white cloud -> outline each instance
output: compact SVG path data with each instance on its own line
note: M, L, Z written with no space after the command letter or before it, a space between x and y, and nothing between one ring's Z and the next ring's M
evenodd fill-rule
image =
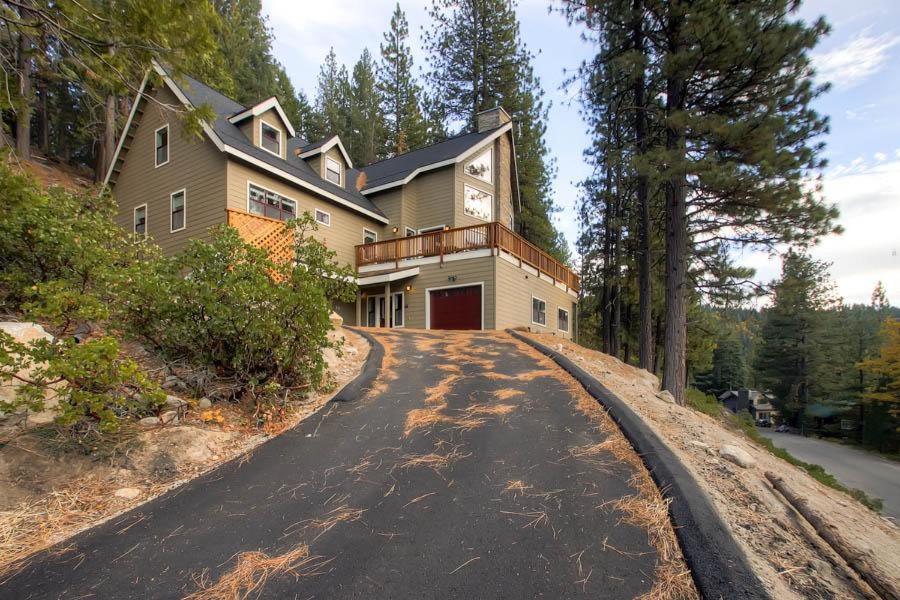
M887 159L887 155L881 152L877 152L873 155L876 162L883 162Z
M846 44L830 51L814 55L813 62L819 80L832 82L835 87L839 89L851 88L878 72L889 59L889 50L900 42L900 37L889 34L873 36L866 30Z
M827 237L811 251L815 258L832 263L831 274L837 285L839 293L847 303L868 303L873 289L879 280L887 287L890 302L896 306L900 304L900 236L897 232L897 225L900 221L900 160L885 161L869 166L855 160L853 168L838 166L824 174L824 194L827 201L836 204L840 211L839 222L845 229L843 235ZM762 252L751 252L738 259L741 264L757 268L757 280L765 282L778 277L780 270L780 261Z

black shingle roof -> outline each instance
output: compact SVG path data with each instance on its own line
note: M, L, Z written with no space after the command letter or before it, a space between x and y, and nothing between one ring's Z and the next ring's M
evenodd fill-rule
M184 76L176 83L193 106L209 105L216 114L216 119L211 127L225 144L267 164L339 197L357 206L383 217L383 212L372 202L355 189L356 178L348 172L344 187L337 186L321 177L303 160L294 154L294 150L306 146L309 142L300 138L292 138L287 141L287 159L283 159L253 145L237 126L228 121L228 117L247 109L243 105L223 95L202 83L190 77Z
M429 165L452 159L491 136L499 127L485 131L463 134L432 145L387 159L361 168L366 173L367 182L362 191L375 188L387 184L401 181L417 169Z

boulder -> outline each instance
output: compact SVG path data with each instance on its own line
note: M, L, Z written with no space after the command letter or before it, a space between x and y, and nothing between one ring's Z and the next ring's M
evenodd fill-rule
M128 500L132 500L138 498L142 493L140 489L127 487L118 489L114 492L114 496L121 499Z
M179 422L178 412L175 410L170 410L161 414L159 418L159 422L164 425L175 424Z
M337 329L341 327L343 323L343 318L339 314L335 312L331 312L329 319L333 327Z
M725 444L719 449L719 455L729 461L743 468L750 468L755 466L756 462L749 453L737 446Z
M148 427L156 426L160 424L160 418L153 416L149 417L146 417L139 420L139 425L143 426Z
M359 353L358 349L355 346L349 345L342 350L346 353L351 356L355 356Z
M657 398L667 403L671 404L675 404L675 399L673 395L669 391L665 390L662 390L655 394Z
M12 336L15 342L26 344L40 340L54 341L54 337L50 334L39 324L32 322L0 322L0 330ZM56 415L55 408L57 404L53 390L48 389L45 393L45 410L38 412L28 412L22 411L23 419L21 423L27 427L44 424L52 422ZM0 383L0 401L12 402L15 398L17 389L22 383L17 380ZM38 365L23 369L16 374L26 378ZM0 418L5 414L0 412Z
M205 397L202 397L198 402L198 408L203 409L208 409L212 407L212 402L209 398Z
M165 401L166 405L176 409L187 405L186 401L179 397L171 395L167 395Z
M168 390L183 391L187 389L186 383L178 377L173 375L168 375L164 380L161 386L163 390Z

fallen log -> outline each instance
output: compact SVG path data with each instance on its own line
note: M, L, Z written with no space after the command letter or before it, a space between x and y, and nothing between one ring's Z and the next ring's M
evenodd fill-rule
M877 594L886 599L900 599L900 594L889 581L885 581L883 577L869 562L865 554L858 550L848 547L840 537L833 526L825 521L820 515L810 508L805 498L799 496L787 486L783 479L771 472L766 472L765 477L780 494L794 507L813 528L816 532Z

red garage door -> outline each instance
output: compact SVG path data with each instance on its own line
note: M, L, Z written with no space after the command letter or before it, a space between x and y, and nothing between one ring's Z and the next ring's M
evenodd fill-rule
M478 330L482 328L481 317L482 317L481 286L468 286L430 291L430 328L435 329L468 330Z

